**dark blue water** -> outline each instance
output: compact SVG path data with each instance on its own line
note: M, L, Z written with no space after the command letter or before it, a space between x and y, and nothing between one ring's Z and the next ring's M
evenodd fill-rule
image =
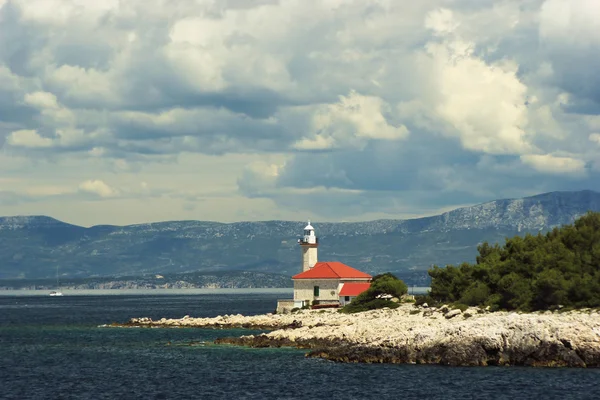
M190 295L23 297L0 297L0 399L345 399L477 399L484 398L507 399L541 398L546 399L600 399L600 370L512 368L458 368L434 366L339 364L317 359L305 359L304 351L293 349L253 349L210 345L210 341L219 336L240 335L249 331L223 331L199 329L147 329L99 328L98 325L143 316L153 317L214 316L221 314L255 314L273 311L278 294L208 294Z

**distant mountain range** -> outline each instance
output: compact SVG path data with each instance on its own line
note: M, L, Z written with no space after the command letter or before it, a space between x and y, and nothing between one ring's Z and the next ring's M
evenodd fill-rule
M30 279L53 278L58 266L62 278L76 278L200 272L247 271L291 275L300 271L301 255L296 239L302 234L305 222L279 221L224 223L196 221L176 221L123 226L94 226L89 228L68 224L46 216L0 217L0 279ZM381 220L351 223L330 223L313 221L320 244L318 259L339 261L373 274L392 271L412 285L428 285L426 270L433 264L443 265L475 260L477 245L483 241L503 242L505 237L528 232L534 233L572 222L589 210L600 211L600 193L589 191L553 192L525 198L499 200L454 210L437 216L404 220Z
M217 272L196 272L167 274L163 275L157 274L147 274L143 276L97 277L62 277L58 283L55 278L25 279L0 279L0 290L17 290L23 289L32 290L79 290L102 289L183 289L206 288L212 289L229 288L289 288L293 286L290 277L280 274L249 271L221 271Z

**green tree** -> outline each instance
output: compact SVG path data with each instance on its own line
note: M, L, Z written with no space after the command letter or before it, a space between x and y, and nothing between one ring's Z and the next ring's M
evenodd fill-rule
M555 306L568 304L568 285L562 273L556 269L551 269L540 272L535 282L536 295L534 300L536 308L540 309L544 309Z
M475 264L463 263L458 266L449 265L444 268L435 266L428 271L432 279L429 298L437 302L447 302L468 305L489 305L495 309L516 309L520 310L547 309L562 305L570 307L600 307L600 213L590 213L576 220L574 224L556 228L545 234L518 236L507 238L502 246L485 242L478 246L479 253Z
M473 306L477 305L482 304L489 298L490 294L490 290L488 286L483 282L479 281L480 282L474 282L463 294L459 302L466 305Z
M407 285L401 280L390 273L385 273L374 277L369 288L355 298L352 302L340 310L346 313L352 313L387 307L392 308L396 308L400 305L392 301L387 297L394 297L398 298L407 293Z
M374 298L388 295L389 296L399 298L407 293L408 288L406 284L401 280L396 277L392 274L388 273L374 277L369 288L366 292L370 297Z

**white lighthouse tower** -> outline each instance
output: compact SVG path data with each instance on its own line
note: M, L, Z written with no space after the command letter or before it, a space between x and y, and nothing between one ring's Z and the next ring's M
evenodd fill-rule
M302 239L298 239L298 244L299 243L302 249L303 265L302 272L307 271L314 267L317 262L317 255L318 239L315 235L314 229L311 225L309 220L307 225L304 229L304 235Z

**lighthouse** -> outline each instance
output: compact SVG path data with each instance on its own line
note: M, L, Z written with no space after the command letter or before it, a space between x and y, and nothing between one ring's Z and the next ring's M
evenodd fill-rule
M302 271L292 277L294 290L293 299L282 299L277 301L277 313L286 313L292 310L309 306L313 308L332 307L340 307L350 302L361 293L369 288L372 276L342 263L337 261L323 262L318 262L317 256L318 240L313 227L309 220L302 237L297 240L302 250Z
M304 229L304 234L302 238L297 240L302 250L302 255L303 263L302 272L305 272L313 268L318 261L317 256L318 239L315 235L314 229L310 223L310 219L307 225Z

